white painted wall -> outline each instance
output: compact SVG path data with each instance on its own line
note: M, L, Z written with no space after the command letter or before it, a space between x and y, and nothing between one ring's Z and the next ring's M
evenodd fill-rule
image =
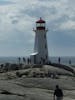
M48 63L48 51L47 40L46 36L47 30L35 30L35 41L34 48L34 52L38 52L38 56L37 61L40 62L41 61L41 57L47 61ZM46 44L46 49L45 47ZM47 59L46 57L47 55Z

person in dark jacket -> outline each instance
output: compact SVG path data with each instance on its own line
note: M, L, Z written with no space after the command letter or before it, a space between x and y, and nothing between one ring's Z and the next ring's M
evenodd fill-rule
M60 86L56 85L56 88L54 92L54 100L55 100L55 96L56 98L56 100L63 100L63 91L58 87Z

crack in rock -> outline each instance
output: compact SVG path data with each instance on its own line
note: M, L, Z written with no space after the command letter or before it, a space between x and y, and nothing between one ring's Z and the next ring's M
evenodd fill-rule
M25 97L27 96L24 94L19 94L13 93L9 91L5 90L1 90L3 91L0 91L0 94L11 95L15 95Z

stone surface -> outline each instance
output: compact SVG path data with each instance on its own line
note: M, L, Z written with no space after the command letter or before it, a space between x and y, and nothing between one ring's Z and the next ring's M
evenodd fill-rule
M14 75L16 75L15 72L10 72L9 71L9 75L10 77L10 73L13 75L11 76L15 76L13 78L9 78L5 75L7 75L7 73L4 73L0 74L0 100L53 100L53 92L55 88L55 85L58 84L59 84L59 86L63 89L64 95L64 100L75 100L75 77L66 75L61 75L59 79L53 79L49 77L48 79L47 77L41 78L29 78L23 77L19 78ZM52 70L52 66L51 69L49 67L48 69L52 71L53 71L53 73L56 71L60 71L60 70L59 68L58 70L54 68ZM63 72L63 70L61 70L62 74ZM67 73L69 72L64 72ZM22 74L22 71L21 72Z

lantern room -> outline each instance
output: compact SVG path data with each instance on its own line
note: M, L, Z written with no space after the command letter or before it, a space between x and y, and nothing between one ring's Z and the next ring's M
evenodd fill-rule
M36 21L36 29L39 30L45 30L45 22L44 19L43 21L41 17L40 20Z

